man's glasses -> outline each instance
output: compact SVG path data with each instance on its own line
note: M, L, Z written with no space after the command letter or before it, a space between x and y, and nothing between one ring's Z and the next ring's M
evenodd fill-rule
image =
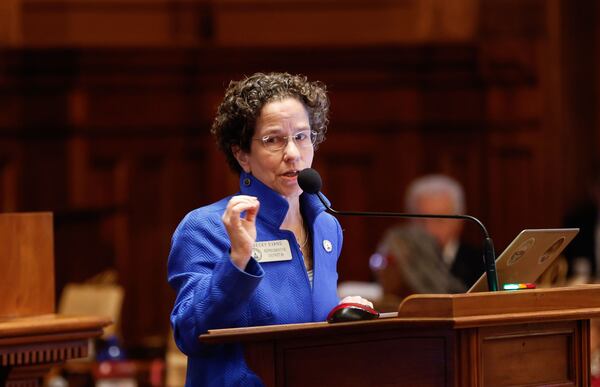
M317 132L310 130L304 130L288 136L274 135L267 135L260 138L253 138L253 140L261 141L264 147L268 150L272 152L280 151L286 147L290 138L300 148L306 148L313 147L316 141L317 136Z

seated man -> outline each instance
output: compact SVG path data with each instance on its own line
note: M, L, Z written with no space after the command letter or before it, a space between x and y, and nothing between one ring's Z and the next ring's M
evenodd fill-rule
M460 238L464 221L452 219L414 219L409 226L396 227L387 232L376 254L371 257L371 266L383 288L384 296L389 298L392 293L401 299L412 293L460 293L470 288L484 272L483 256L481 251L463 243ZM458 182L444 175L428 175L415 180L409 187L406 194L406 211L412 213L435 214L462 214L465 210L465 202L462 188Z
M586 200L580 203L566 215L563 222L565 227L575 227L580 228L580 232L576 237L566 248L564 253L569 263L569 275L574 282L595 282L600 280L600 174L599 170L591 184Z
M462 242L461 237L464 222L460 220L448 219L418 219L413 222L420 226L436 240L440 249L442 259L452 274L457 278L468 288L472 286L485 270L483 263L482 252ZM410 184L406 193L406 211L415 213L434 214L464 214L466 209L464 192L461 186L456 180L444 175L429 175L419 178Z
M397 306L403 298L415 293L458 293L463 292L467 289L462 282L451 274L449 268L441 262L439 250L436 240L423 229L414 225L400 225L387 231L376 253L370 257L370 266L382 291L382 295L376 299L376 305L379 310L384 312L397 310Z

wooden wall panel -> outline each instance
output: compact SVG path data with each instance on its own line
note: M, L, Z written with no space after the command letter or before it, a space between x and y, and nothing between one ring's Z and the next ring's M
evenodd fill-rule
M35 211L50 209L67 209L66 158L66 144L59 139L38 139L29 140L21 145L23 154L22 175L23 179L19 183L19 194L23 205L27 206L30 210Z
M0 3L0 45L7 46L5 45L12 44L17 45L22 42L21 29L21 15L20 10L21 0L6 0Z
M271 0L234 0L220 1L198 0L11 0L4 6L0 6L0 27L0 42L30 46L92 46L96 47L119 46L138 46L152 47L172 45L205 45L244 46L335 45L352 46L357 45L441 42L463 42L473 39L477 34L480 0L456 0L452 2L441 0L411 0L407 1L375 0L367 2L356 0L346 1L342 4L335 0L320 1L310 0L275 1Z
M600 123L597 106L599 93L598 84L598 60L597 51L599 35L598 20L599 6L597 1L585 0L576 5L569 2L562 2L559 10L562 17L562 24L558 27L570 32L561 34L560 44L563 82L560 86L561 120L553 124L554 132L561 133L556 138L563 139L558 144L554 144L554 150L565 155L565 164L561 167L566 171L564 180L566 201L571 201L587 199L591 176L598 175L600 148L598 142Z
M517 133L511 133L510 135L496 134L492 136L489 147L490 170L494 173L489 179L489 191L490 209L494 230L502 230L502 235L506 239L494 238L498 245L497 250L499 251L524 228L549 228L561 226L552 222L554 209L547 207L545 198L552 197L557 187L553 185L549 186L544 186L541 173L543 169L544 156L537 142L536 133L524 131Z
M19 184L22 171L22 163L20 143L16 141L0 141L0 212L16 212L20 207L20 193Z
M377 185L382 173L377 164L378 155L371 150L378 148L380 142L376 133L364 134L360 136L341 135L334 137L335 145L327 150L319 150L316 157L323 166L320 170L324 184L322 189L324 193L332 202L332 207L342 210L361 210L372 209L375 204L370 190L365 188ZM368 259L373 249L373 244L377 242L369 227L374 222L358 217L338 217L344 231L344 250L342 254L340 268L339 274L341 278L354 278L364 280L369 280Z
M420 165L419 175L430 173L441 173L453 177L463 186L466 204L466 213L474 214L488 227L492 227L489 209L485 194L489 180L487 176L489 170L489 161L487 152L485 128L481 125L474 128L467 127L451 130L440 128L422 133L422 146L426 155ZM465 239L478 247L482 242L482 232L474 223L466 222L464 226ZM495 239L500 235L493 234Z
M63 280L85 280L82 275L91 276L90 269L97 271L115 268L125 289L122 328L129 342L141 342L149 335L166 331L173 297L166 282L166 265L170 244L170 235L183 216L194 207L211 200L201 194L208 194L201 177L206 174L210 164L205 157L204 146L195 140L188 142L184 139L171 136L155 139L147 137L90 136L80 135L77 140L71 142L72 152L71 164L78 167L71 169L71 186L76 187L73 192L73 207L77 213L91 212L97 217L92 224L77 222L77 228L88 234L95 234L102 243L98 250L91 253L88 270L77 268L70 274L59 279L58 288L65 286ZM70 237L77 238L72 229ZM69 223L63 227L69 229Z
M148 146L145 146L133 165L132 178L130 178L128 222L130 241L128 259L124 260L126 276L139 278L139 281L132 282L126 291L128 296L124 306L129 316L122 321L130 327L123 328L130 331L139 329L144 332L162 332L168 327L168 319L173 299L170 295L168 286L165 280L167 275L165 258L169 253L170 240L164 236L170 234L168 207L170 186L178 183L170 180L169 153L164 152L164 145L156 149L161 153L149 152ZM154 313L148 313L145 305L136 301L145 298L154 300L156 307ZM133 316L145 316L140 320L134 321Z
M589 46L585 47L584 51L593 51L593 61L597 68L598 63L600 63L600 28L596 28L593 32L593 36L595 37ZM600 150L600 119L597 115L595 118L595 124L593 127L592 138L595 138L595 150ZM600 95L600 77L594 69L592 74L595 74L594 81L591 82L592 87L596 92L596 98L594 99L596 106L592 109L597 112L598 110L597 106L599 105L598 95ZM596 21L600 19L600 7L596 6L591 12ZM600 165L599 157L597 151L595 160L596 166Z
M544 37L546 33L547 26L546 22L547 10L555 0L486 0L480 2L480 34L484 37L488 38L509 37L517 37L520 39L534 39Z
M212 20L210 16L212 12L208 1L130 0L106 1L89 1L83 2L70 0L58 1L15 0L17 14L15 30L20 38L18 43L33 46L75 45L108 46L161 46L171 44L201 44L212 35ZM5 33L7 39L16 40L14 34Z
M399 1L380 0L367 3L359 1L347 1L341 6L337 1L292 1L282 2L270 0L264 0L251 3L240 1L227 1L219 3L215 8L215 39L218 44L242 46L255 45L257 41L262 45L289 46L291 41L295 45L311 45L327 43L333 45L362 45L375 44L420 43L432 41L464 41L473 37L476 30L478 11L478 1L463 0L450 3L437 0L413 1ZM299 20L310 21L309 25L296 22Z

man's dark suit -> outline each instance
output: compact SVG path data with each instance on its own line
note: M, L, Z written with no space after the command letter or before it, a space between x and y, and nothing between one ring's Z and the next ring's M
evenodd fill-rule
M461 243L458 249L453 263L450 270L453 275L464 283L468 290L484 272L485 268L484 268L482 251L465 244Z
M565 227L575 227L580 228L580 232L566 248L564 253L569 263L569 275L573 275L573 264L575 259L579 257L585 258L589 261L591 270L590 274L598 276L595 253L595 236L596 224L598 220L598 207L592 202L588 202L578 207L566 216L564 222Z

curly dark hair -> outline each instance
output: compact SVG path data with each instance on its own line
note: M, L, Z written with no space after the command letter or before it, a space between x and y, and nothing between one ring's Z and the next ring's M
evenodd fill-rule
M216 138L219 149L225 153L230 168L239 174L242 170L232 151L232 146L239 146L242 151L249 153L256 122L264 105L268 103L290 97L298 99L306 108L311 129L317 133L315 146L324 141L328 123L329 101L326 91L326 86L318 81L310 82L304 75L291 75L287 73L257 73L240 81L231 81L227 89L224 98L218 109L217 114L212 125L211 132Z

